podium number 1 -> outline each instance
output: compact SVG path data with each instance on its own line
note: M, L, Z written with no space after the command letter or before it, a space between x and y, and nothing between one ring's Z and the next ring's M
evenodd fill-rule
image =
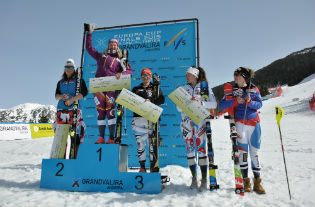
M101 162L101 160L102 148L100 148L95 152L99 152L99 162Z

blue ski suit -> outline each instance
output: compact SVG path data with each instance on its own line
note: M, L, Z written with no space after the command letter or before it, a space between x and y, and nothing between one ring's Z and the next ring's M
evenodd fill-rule
M258 152L260 148L261 142L261 136L260 119L258 113L258 109L262 108L262 101L260 93L258 88L252 83L248 89L242 88L242 93L241 98L246 98L249 94L251 99L249 103L245 104L239 104L235 96L232 100L226 100L225 97L220 101L219 106L222 111L230 107L235 107L235 119L237 134L237 139L238 149L240 153L240 165L241 169L248 169L248 150L250 155L252 171L259 174L260 172L260 166L258 156Z

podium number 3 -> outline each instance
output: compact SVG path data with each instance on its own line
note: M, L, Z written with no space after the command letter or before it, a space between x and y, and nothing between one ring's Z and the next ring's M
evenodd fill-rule
M60 165L61 167L57 172L55 176L62 176L64 175L59 173L63 170L64 166L64 164L60 162L58 163L57 163L56 167L57 165L57 169Z
M139 175L135 177L135 178L138 182L140 185L140 186L135 185L135 188L138 190L142 190L144 186L143 182L141 181L143 181L143 177Z

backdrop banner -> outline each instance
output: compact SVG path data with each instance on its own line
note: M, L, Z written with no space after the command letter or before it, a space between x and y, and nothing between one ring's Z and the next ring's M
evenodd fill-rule
M161 105L163 109L160 122L160 135L162 139L162 145L159 151L160 167L172 164L187 166L185 144L180 129L181 116L177 110L175 104L167 97L170 93L180 86L186 84L186 71L188 67L197 65L197 33L198 23L196 18L189 20L181 20L139 25L131 25L108 28L102 28L94 30L92 40L92 45L97 51L102 52L107 48L109 39L114 38L118 39L120 50L126 48L129 52L129 63L134 71L131 80L131 89L141 83L140 72L142 68L150 68L153 73L157 73L161 79L160 87L165 97L165 104ZM97 113L95 105L93 93L89 93L81 103L85 123L87 127L84 143L94 143L99 137L97 122ZM133 113L127 109L123 119L123 130L122 143L128 145L129 154L128 167L138 167L137 146L136 141L131 128ZM83 46L83 77L88 87L90 78L95 78L96 69L97 69L96 61L87 52L85 46ZM108 138L108 128L106 128L106 141Z

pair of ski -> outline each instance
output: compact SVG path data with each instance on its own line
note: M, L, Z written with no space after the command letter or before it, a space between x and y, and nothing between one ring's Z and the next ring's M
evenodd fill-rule
M159 172L159 153L160 141L159 124L159 120L154 124L153 125L153 131L151 135L149 136L150 142L149 140L150 145L149 148L152 148L153 152L153 159L152 161L153 163L150 170L152 171L150 172ZM157 73L154 73L152 77L153 79L153 92L152 90L153 97L156 101L160 95L159 93L160 77Z
M232 159L234 163L235 190L235 193L244 196L244 188L242 176L240 167L239 158L239 154L237 144L237 134L234 117L234 110L235 109L231 108L227 111L228 115L223 118L229 119L230 131L230 136L232 144ZM211 115L205 119L206 125L207 145L208 149L209 169L210 191L213 191L219 188L219 186L217 183L216 174L215 170L219 168L214 163L214 154L212 142L212 132L210 122L215 116ZM208 84L205 80L201 84L201 95L203 100L209 100ZM225 99L229 100L233 99L233 88L231 84L227 83L224 88Z
M124 111L124 107L123 106L118 104L117 107L116 111L117 119L116 124L115 139L115 143L117 144L121 144L122 134L122 123ZM123 49L122 52L122 58L120 61L121 66L121 70L120 72L126 71L126 70L128 66L128 60L129 54L127 49ZM125 135L126 133L126 127L125 129Z
M244 196L244 187L240 166L239 159L239 155L237 143L237 134L234 116L235 112L233 107L227 109L228 115L223 116L225 119L229 119L230 131L230 137L232 144L232 158L234 165L235 189L235 193ZM223 97L227 100L232 100L234 96L238 96L239 91L237 89L234 93L233 91L233 87L230 83L226 83L224 86L224 93L225 97Z
M149 137L149 142L150 144L149 149L151 148L153 151L153 159L152 161L153 163L150 170L152 172L159 172L159 148L161 145L161 141L159 129L159 120L154 124L153 125L153 131L151 135ZM156 99L158 98L160 94L159 95L160 76L159 77L157 73L155 73L152 75L153 81L153 98ZM166 175L161 175L161 180L162 190L165 188L164 184L170 182L170 178Z
M209 184L210 191L215 191L213 190L219 189L219 185L217 183L216 174L215 170L219 169L218 168L217 165L214 164L214 154L212 142L212 133L210 121L215 117L213 115L209 115L205 120L206 128L207 143L208 155L209 165L208 163L209 173L210 186ZM203 101L208 101L209 99L209 90L207 81L202 81L200 87L200 93Z
M71 142L70 147L70 151L69 158L72 159L76 159L78 146L77 145L78 141L79 143L79 138L77 130L78 117L79 101L77 101L74 103L73 112L73 122L71 126L70 127L70 138ZM78 67L80 68L77 68L77 72L76 87L76 91L75 95L77 96L80 92L80 88L82 79L82 67Z
M77 101L74 103L73 112L73 122L70 129L70 138L71 142L70 147L70 151L69 158L72 159L76 159L78 147L77 145L79 142L79 138L80 140L77 130L78 117L79 101ZM78 67L80 68L77 68L77 72L76 89L76 97L80 92L80 90L82 78L82 67Z

